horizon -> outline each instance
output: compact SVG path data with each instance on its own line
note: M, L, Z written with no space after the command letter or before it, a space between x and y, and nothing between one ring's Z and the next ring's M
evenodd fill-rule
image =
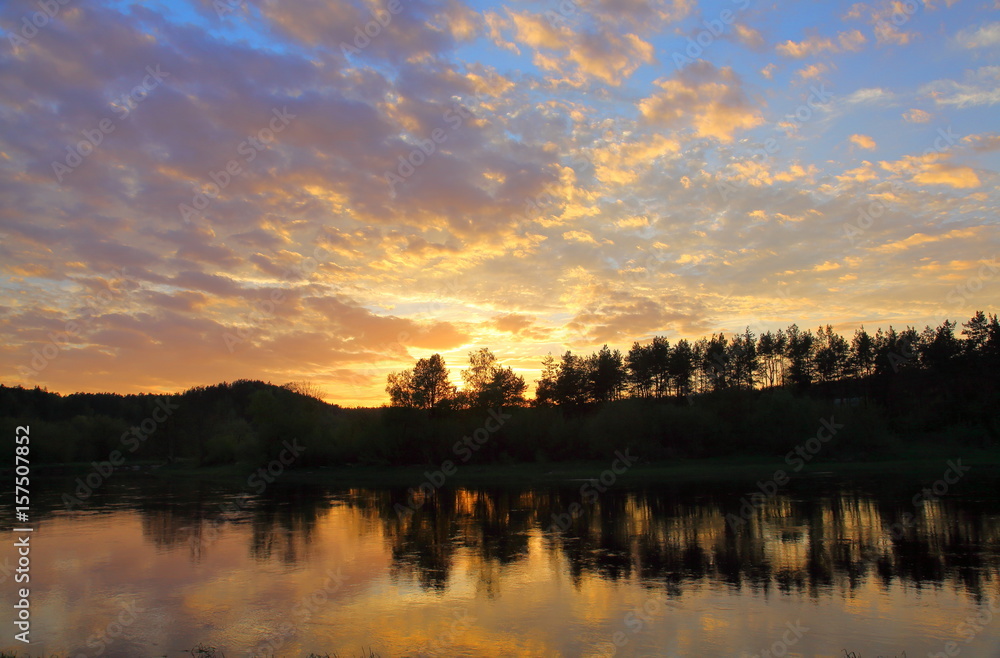
M53 393L63 397L76 394L107 394L124 396L129 394L150 395L181 395L195 388L230 384L240 381L254 381L273 386L290 388L298 393L319 399L326 403L346 409L369 409L393 406L388 391L381 402L366 405L354 404L337 399L331 399L329 394L316 386L315 382L300 379L277 383L250 377L231 379L198 384L170 391L131 391L125 392L93 389L89 391L51 391L46 387L39 387L46 392ZM863 331L873 339L878 333L895 330L899 333L912 329L919 334L923 331L914 325L907 324L898 329L892 325L870 329L862 325L849 335L829 325L821 325L818 329L830 326L834 333L844 338L849 345L856 332ZM448 383L454 386L457 392L468 392L474 390L467 382L463 383L461 372L469 368L469 362L458 365L448 365L445 359L445 366L448 376ZM527 388L525 392L524 401L529 405L533 404L537 391L538 380L526 378L524 372L532 372L541 375L545 367L529 369L511 367L512 371L526 381ZM936 326L926 325L924 329L937 329L943 326L944 322L952 322L954 337L960 342L965 340L964 322L947 318ZM672 350L680 340L688 341L692 346L704 339L710 341L715 334L694 339L690 338L679 338L669 343ZM793 323L773 330L765 328L762 333L784 333ZM987 321L995 318L997 314L990 312L983 312ZM540 359L553 357L558 364L561 354L549 354ZM509 366L501 359L496 359L496 366L503 368ZM576 357L586 357L596 353L575 352ZM799 327L804 333L814 335L812 328ZM716 333L729 339L740 334L736 333L727 335L723 332ZM429 353L425 355L416 355L417 360L433 356ZM762 335L753 331L747 327L758 341ZM642 345L648 345L652 338L648 341L634 341ZM761 390L767 390L762 378L760 385ZM627 354L629 350L621 349L622 357ZM473 349L485 348L489 351L489 346L479 346ZM621 348L608 346L611 350L616 351ZM784 388L783 383L776 388ZM0 386L9 386L1 382Z
M409 0L315 4L73 1L46 17L35 2L20 0L1 7L4 126L0 148L6 203L1 222L0 382L60 392L170 393L225 380L308 381L341 407L384 404L386 375L439 352L456 384L472 350L485 346L535 388L545 354L589 354L604 344L623 351L658 334L674 343L715 334L826 326L849 338L857 328L930 327L996 310L1000 141L995 116L1000 97L1000 25L997 0L874 3L628 2L501 3ZM57 352L37 369L31 359L51 343Z

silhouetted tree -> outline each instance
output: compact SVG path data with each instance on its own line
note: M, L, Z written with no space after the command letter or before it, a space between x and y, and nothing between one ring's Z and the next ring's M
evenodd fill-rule
M455 398L456 389L449 381L448 372L443 359L438 353L428 358L418 360L413 370L390 374L387 379L386 391L390 396L390 402L392 406L412 407L429 409L443 406Z
M761 363L761 381L771 388L782 383L784 379L786 344L784 331L780 329L776 332L766 331L759 337L757 349Z
M555 399L559 405L577 406L587 402L589 390L587 369L585 360L572 354L571 350L566 352L563 356L559 365L555 388Z
M850 345L827 324L813 334L795 326L756 337L748 330L727 340L721 333L692 343L683 338L672 346L664 336L633 345L626 358L606 345L589 356L546 357L534 405L566 407L568 418L558 418L546 410L515 410L511 424L493 438L481 459L586 456L601 454L609 438L640 441L652 453L693 456L745 449L759 436L798 433L796 416L814 412L822 397L861 396L876 403L863 410L832 450L860 455L891 446L877 437L926 435L936 441L958 426L953 440L983 447L1000 441L1000 324L996 316L977 311L956 337L957 323L947 320L936 327L856 331ZM470 354L470 367L463 375L467 388L459 393L450 383L444 360L437 354L418 361L413 369L388 375L386 388L393 406L409 410L341 410L320 400L316 387L247 381L196 387L172 396L96 394L59 395L42 390L0 386L0 416L39 432L31 454L42 463L87 462L105 458L128 429L142 425L154 409L169 399L172 411L135 455L139 459L195 458L200 464L267 463L292 440L308 448L296 465L355 463L425 463L452 455L454 419L423 411L485 404L518 405L525 389L523 378L501 365L487 348ZM820 384L804 392L814 400L796 401L783 394L710 396L695 408L671 404L646 414L647 405L609 404L593 410L588 403L611 402L627 394L647 398L701 391L785 385L805 388L815 380ZM746 414L750 403L759 401L762 414Z
M846 340L841 336L833 332L832 328L829 324L818 329L815 340L815 353L814 358L816 375L819 381L824 382L836 381L843 378L847 373L849 361L850 347Z
M390 373L387 378L386 392L390 395L390 405L396 407L414 407L413 392L412 370L405 370L398 373Z
M880 328L876 333L874 341L875 351L875 371L877 375L895 374L902 369L918 367L918 355L917 351L919 336L914 328L909 327L902 332L898 332L890 325L888 330L884 331Z
M940 372L948 370L962 351L962 347L954 334L956 323L946 320L934 330L927 326L921 337L919 344L920 359L923 365L929 369Z
M467 389L475 397L481 396L486 392L493 380L495 374L500 368L493 353L485 347L469 354L469 368L462 371L461 375Z
M470 367L462 372L462 377L465 382L469 402L472 406L485 407L519 406L524 403L523 395L527 387L523 378L515 374L510 367L505 368L500 365L491 351L485 347L470 353Z
M813 382L814 366L812 357L814 338L810 330L802 332L795 323L788 327L786 334L787 336L786 355L790 362L788 371L789 383L800 388L807 386Z
M713 336L706 342L701 361L707 384L710 386L711 390L718 391L728 388L730 384L730 366L726 340L723 332Z
M863 325L855 333L851 343L850 354L850 368L858 375L864 377L869 377L874 373L875 359L875 345L873 339L866 331Z
M984 353L989 340L990 332L990 321L982 311L978 311L969 321L963 324L964 328L961 333L966 337L963 344L963 351L967 354L975 355ZM991 319L996 322L996 315Z
M559 404L557 393L559 370L559 366L550 353L543 360L543 369L540 379L536 381L536 389L534 403L535 406L553 406Z
M681 396L689 392L695 368L695 355L691 344L685 339L680 339L669 354L668 369L670 379L674 384L676 395Z
M627 385L631 396L637 398L647 398L653 395L653 366L651 345L645 345L635 342L625 358L626 376Z
M599 352L588 358L586 362L586 368L590 401L605 402L619 398L624 387L625 381L625 373L622 354L619 350L612 350L605 344Z
M652 392L655 397L664 397L669 394L670 382L670 362L671 348L668 340L664 337L654 336L649 346L649 353L652 381Z
M524 378L514 373L511 367L502 368L496 372L490 386L487 402L488 406L495 407L521 406L525 404L524 394L527 388Z
M733 335L727 350L727 357L732 385L751 391L754 387L759 366L755 336L747 326L743 334Z
M966 338L962 341L963 355L966 367L981 372L991 373L995 377L1000 376L1000 322L997 315L987 315L979 310L968 322L964 323L962 333Z

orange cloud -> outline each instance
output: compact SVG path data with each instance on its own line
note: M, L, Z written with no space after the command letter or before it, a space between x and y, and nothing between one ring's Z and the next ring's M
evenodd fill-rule
M849 182L864 183L878 178L878 174L875 171L871 162L866 161L862 161L862 166L849 170L835 177L842 182Z
M820 63L810 65L801 69L796 72L796 76L803 80L815 79L818 78L829 70L829 67L825 64Z
M722 142L731 142L736 132L761 125L764 121L758 110L752 105L743 90L740 78L728 67L718 69L708 62L700 61L687 66L677 77L658 82L661 91L640 101L639 109L645 121L671 127L676 127L690 123L693 127L697 136L714 138Z
M862 149L873 150L876 148L876 143L874 139L869 136L860 134L854 134L850 136L849 141L856 146Z
M838 41L842 50L854 52L860 51L862 46L867 42L867 38L862 34L860 30L855 29L848 32L843 32L838 35Z
M934 116L923 110L917 109L911 109L902 115L907 122L914 123L928 123Z
M633 33L620 34L604 28L599 34L590 34L572 29L566 25L553 24L543 14L530 12L518 13L510 12L510 18L515 36L515 40L536 50L535 63L543 69L563 74L577 72L617 87L641 65L654 61L654 47ZM539 51L552 51L559 54L554 56Z
M905 239L886 244L873 248L873 251L880 253L889 253L905 251L921 245L930 244L948 240L964 238L975 238L981 231L977 228L970 228L968 229L956 229L940 235L931 235L923 233L915 233Z
M922 184L944 185L955 188L964 189L979 187L981 183L980 179L972 168L967 166L959 166L946 163L931 163L913 177L913 181Z
M837 52L838 49L831 39L814 36L800 42L794 42L789 40L779 44L775 47L776 52L784 56L799 59L824 52Z

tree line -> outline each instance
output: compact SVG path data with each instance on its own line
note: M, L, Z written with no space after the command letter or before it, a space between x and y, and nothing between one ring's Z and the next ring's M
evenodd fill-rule
M390 406L429 409L443 408L462 409L485 407L524 406L527 385L523 377L514 373L510 367L503 368L488 347L470 353L469 367L461 372L465 387L460 390L450 383L448 370L442 357L438 354L417 361L413 369L390 374L387 379L386 392L390 395Z
M782 387L801 391L815 385L874 378L908 369L943 374L977 371L1000 367L1000 323L996 315L980 311L962 325L961 336L956 335L957 323L946 320L935 328L878 329L873 335L861 326L849 340L826 325L814 331L792 324L784 329L756 334L749 329L727 338L723 332L693 341L681 339L674 344L660 335L645 343L635 342L627 353L606 346L585 357L567 350L558 360L550 355L545 358L533 401L525 401L526 382L509 368L502 367L490 350L484 347L470 354L470 367L461 374L466 387L460 390L449 382L447 366L439 353L418 361L413 369L389 374L386 388L391 406L430 409L522 405L576 407L628 398L646 399L673 398L730 390L755 390Z
M672 342L662 337L634 344L625 354L605 346L593 354L547 357L533 398L528 399L526 381L484 348L474 351L461 375L462 389L451 384L441 355L433 355L388 378L389 404L374 408L345 409L322 401L314 388L300 384L275 385L247 380L197 387L171 395L57 394L42 389L0 386L0 421L8 426L31 425L33 464L72 463L88 466L129 445L138 430L144 437L139 448L126 454L129 469L141 462L189 461L203 465L240 463L251 470L276 458L289 440L306 449L292 467L435 464L455 457L455 444L481 427L488 411L503 407L506 420L471 459L480 464L604 459L618 451L630 450L648 460L745 455L783 456L815 431L820 419L833 419L844 428L823 448L822 459L864 459L942 444L986 447L1000 443L1000 326L995 315L978 314L960 326L948 320L935 329L858 331L848 340L827 327L812 332L793 326L759 335L748 332ZM163 420L153 412L166 402L173 411ZM0 466L11 466L14 453L9 453Z
M31 424L33 464L104 462L115 449L127 455L128 463L190 459L206 465L238 462L265 463L277 456L285 440L307 441L311 451L302 458L303 465L329 458L328 447L335 444L333 430L340 408L318 399L318 390L307 384L291 382L280 386L254 380L238 380L231 383L194 387L182 393L160 395L148 394L76 393L63 396L40 388L8 387L0 384L0 421L8 427ZM163 420L154 411L165 403L172 410ZM12 455L0 458L0 465L8 465L14 460ZM128 450L130 442L139 443L138 449Z

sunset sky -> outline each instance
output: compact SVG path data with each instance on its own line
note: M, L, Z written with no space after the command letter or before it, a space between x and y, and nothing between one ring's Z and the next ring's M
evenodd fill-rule
M859 327L937 324L1000 308L1000 232L997 221L1000 141L1000 0L912 0L908 2L563 0L550 2L193 0L163 1L12 0L0 6L0 191L0 383L72 391L160 392L242 378L315 382L333 403L367 405L384 403L385 374L439 351L456 373L472 350L485 345L533 382L545 354L628 346L657 334L676 340L715 332L829 324L847 335Z

